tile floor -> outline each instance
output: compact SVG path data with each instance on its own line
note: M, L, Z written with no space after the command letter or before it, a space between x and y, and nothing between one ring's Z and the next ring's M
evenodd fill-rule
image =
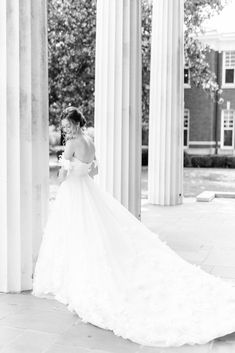
M0 293L0 353L210 353L235 353L235 333L216 340L205 345L186 346L175 348L154 348L141 346L115 336L109 331L103 330L88 324L83 324L77 316L68 311L64 305L52 299L42 299L31 296L30 291L19 294L6 294ZM235 281L235 200L217 199L210 203L199 203L188 197L181 206L173 207L162 207L150 205L144 199L142 203L142 220L149 228L158 233L161 239L165 241L179 254L190 262L201 266L204 270L231 281Z

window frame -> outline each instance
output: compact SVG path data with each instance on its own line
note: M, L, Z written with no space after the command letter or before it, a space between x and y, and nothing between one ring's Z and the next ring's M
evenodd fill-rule
M183 145L184 149L190 148L189 147L189 135L190 119L190 109L186 108L185 107L184 112L183 128ZM187 132L187 145L184 145L184 133L185 129ZM186 129L184 125L186 113L187 111L188 125Z
M226 67L225 65L226 59L226 53L230 52L234 52L234 56L235 54L235 50L227 50L223 52L223 56L222 73L222 88L235 88L235 63L234 66L230 66ZM226 69L233 69L234 71L234 82L232 83L227 83L225 82L226 74Z
M184 70L188 70L188 83L184 83L184 88L191 88L191 83L190 74L190 70L188 66L186 66L185 65Z
M235 110L233 109L223 109L221 112L221 143L220 148L224 150L232 150L234 149L235 139ZM225 112L232 112L233 114L233 127L231 128L224 128L224 118ZM227 130L232 131L232 145L230 146L225 146L224 143L224 132Z

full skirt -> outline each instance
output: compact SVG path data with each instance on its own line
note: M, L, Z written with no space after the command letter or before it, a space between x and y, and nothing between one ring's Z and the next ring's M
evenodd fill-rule
M65 304L72 312L77 313L83 322L88 322L102 328L111 330L117 335L143 345L156 346L179 346L185 344L203 344L215 338L235 331L235 289L232 284L224 281L205 272L195 265L190 264L180 257L137 219L132 214L107 192L102 191L88 175L70 175L60 186L44 233L34 273L32 294L39 297L48 297L48 295Z

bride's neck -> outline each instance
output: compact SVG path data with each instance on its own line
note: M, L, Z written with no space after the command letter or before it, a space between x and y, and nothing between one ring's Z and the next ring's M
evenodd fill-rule
M84 130L83 132L80 128L80 130L70 136L68 136L68 138L73 139L79 138L79 137L84 135Z

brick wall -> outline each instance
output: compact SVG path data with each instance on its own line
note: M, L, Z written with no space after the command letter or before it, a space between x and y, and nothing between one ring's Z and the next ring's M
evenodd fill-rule
M235 89L229 89L223 88L223 93L221 97L225 100L222 105L217 105L217 129L216 128L216 104L206 92L201 88L197 88L191 84L191 88L185 88L185 109L190 109L189 140L199 142L195 144L190 143L189 147L195 152L195 148L201 149L203 148L210 153L209 148L213 147L212 142L216 139L215 135L217 130L217 140L220 141L221 122L221 110L227 108L227 101L230 101L230 108L235 110ZM221 87L222 83L223 55L224 54L212 50L207 56L207 60L210 66L211 70L217 74L217 59L218 61L218 80ZM206 144L209 140L211 144Z
M215 104L212 100L210 96L201 88L196 87L191 84L191 88L185 89L185 109L190 109L190 122L189 137L189 141L214 141L214 124ZM215 53L214 51L208 54L208 61L213 69L215 68Z

